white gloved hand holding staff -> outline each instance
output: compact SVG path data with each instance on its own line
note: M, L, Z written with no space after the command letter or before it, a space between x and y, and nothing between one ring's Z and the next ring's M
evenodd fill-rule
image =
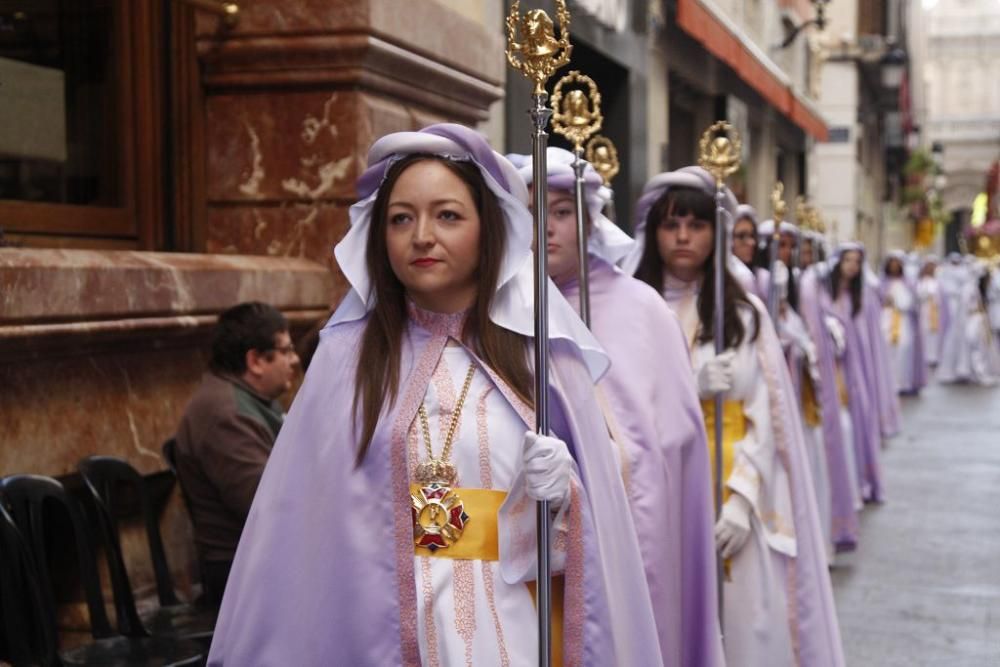
M522 443L522 459L527 496L537 501L550 501L557 509L568 497L574 462L565 442L555 437L540 435L533 431L526 431Z
M752 512L752 505L741 495L734 492L723 505L720 517L715 526L714 533L717 551L723 559L730 559L740 551L749 539L751 530L750 523L750 516Z
M726 351L705 362L697 374L697 382L699 397L703 399L711 398L718 393L724 393L732 389L733 377L733 362L735 355L735 351L731 350Z

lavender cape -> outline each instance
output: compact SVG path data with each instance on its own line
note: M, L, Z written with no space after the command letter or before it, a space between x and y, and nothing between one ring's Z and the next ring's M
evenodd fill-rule
M864 327L861 333L866 355L865 369L878 409L882 436L887 438L897 435L901 429L901 411L895 377L891 367L886 341L882 333L881 322L882 303L878 288L866 279L863 288L862 308Z
M810 667L843 667L845 662L827 563L827 539L820 530L820 520L804 440L797 402L777 336L761 302L751 297L759 313L761 322L757 344L758 355L770 398L772 426L779 454L788 472L791 489L796 537L796 556L789 564L789 595L790 615L793 614L792 639L797 664ZM737 665L738 656L730 656Z
M456 336L457 329L426 328L411 319L402 345L399 399L384 411L363 464L355 468L356 426L352 413L353 381L364 319L328 327L276 443L255 498L230 575L210 654L209 665L419 665L412 527L404 440L449 335ZM626 517L629 510L618 468L592 388L594 384L575 347L565 340L551 341L551 406L553 430L568 443L577 463L583 488L574 494L567 551L564 653L566 665L658 665L661 661L635 531ZM522 405L514 405L527 423L534 418Z
M854 505L855 490L851 488L849 462L845 453L836 376L836 362L834 346L823 320L824 315L831 307L829 296L823 286L816 266L810 266L801 275L799 286L799 302L800 312L816 347L821 381L816 389L821 411L822 429L831 488L832 540L838 551L853 550L858 543L859 520Z
M705 429L683 333L675 315L655 290L642 282L628 276L601 259L590 256L590 289L592 330L610 358L611 368L598 385L609 406L611 429L619 446L624 448L624 479L643 558L665 666L711 667L724 665L718 615L711 482ZM570 304L578 304L579 284L574 280L559 287Z
M853 439L863 500L880 502L884 500L881 479L880 462L881 432L879 412L874 392L875 388L864 368L867 357L864 340L859 332L867 326L863 311L855 318L851 312L851 302L849 298L842 298L835 301L833 311L844 326L846 350L844 356L845 380L849 397L849 406L854 434Z

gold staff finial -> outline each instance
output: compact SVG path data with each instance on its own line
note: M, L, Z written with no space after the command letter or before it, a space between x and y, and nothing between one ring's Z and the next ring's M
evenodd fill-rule
M610 186L612 179L619 173L620 164L616 148L610 139L602 135L595 135L588 143L586 149L586 158L601 176L605 185Z
M813 207L811 209L811 220L814 231L819 233L825 235L827 230L825 221L817 208Z
M777 232L777 228L784 219L787 207L783 197L784 186L782 181L776 181L770 197L772 206L772 216L775 223L775 229Z
M704 131L699 143L700 152L699 159L699 164L714 176L717 187L721 188L726 178L737 171L740 166L741 142L738 134L733 126L724 121L718 121Z
M565 0L556 0L556 15L559 22L560 38L556 40L554 24L547 14L541 9L530 10L522 17L519 10L519 0L513 0L506 22L508 43L506 53L509 64L534 82L533 95L541 95L545 93L545 83L556 70L568 63L572 48L569 38L570 14ZM521 42L517 41L519 31Z
M804 196L800 195L796 196L795 220L795 224L803 229L808 219L808 205Z
M573 144L575 150L580 151L590 136L602 128L603 118L601 111L601 95L594 80L574 69L556 83L551 98L551 106L553 111L552 122L553 130L562 135ZM565 86L576 86L569 89L563 98Z

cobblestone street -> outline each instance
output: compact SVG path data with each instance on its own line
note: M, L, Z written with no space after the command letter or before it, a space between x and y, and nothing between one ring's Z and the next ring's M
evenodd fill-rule
M861 544L858 553L839 557L833 578L846 656L851 667L941 666L954 667L1000 665L1000 391L970 387L944 387L932 384L919 399L904 399L904 433L890 442L882 458L888 501L882 506L868 506L862 516Z

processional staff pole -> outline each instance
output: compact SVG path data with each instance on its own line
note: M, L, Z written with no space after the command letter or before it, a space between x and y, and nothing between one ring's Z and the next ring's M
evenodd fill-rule
M600 108L601 96L595 82L589 77L575 70L570 72L556 83L551 99L553 129L573 144L575 183L574 189L578 244L580 317L589 328L591 323L590 318L588 238L589 232L584 207L584 172L586 164L583 159L584 144L593 133L601 129L603 118ZM564 86L586 86L586 90L581 87L573 87L564 94Z
M534 347L535 374L534 395L537 433L544 435L549 433L548 392L548 317L547 236L547 169L546 165L547 127L551 112L547 105L546 82L557 69L568 63L572 48L569 41L570 16L565 0L555 0L560 37L556 40L553 22L542 9L529 10L522 18L519 9L519 0L514 0L506 20L508 43L506 53L509 64L527 77L533 84L532 100L534 106L528 111L532 126L535 252L534 277L535 296ZM549 502L540 500L537 504L537 601L540 667L549 667L551 663L551 519Z
M724 328L724 293L726 270L730 249L727 230L732 223L731 215L724 206L725 194L725 179L739 169L741 146L739 135L729 123L719 121L708 128L701 137L699 163L714 177L716 188L715 198L716 204L714 267L714 306L713 333L715 353L720 354L725 351ZM714 471L714 496L717 521L721 513L724 481L723 476L723 413L724 395L720 392L714 395L714 440L715 444ZM717 553L718 601L721 628L723 623L723 589L726 578L726 565Z
M771 194L772 216L774 227L770 241L768 259L769 285L767 297L767 311L776 330L779 326L778 313L778 292L775 269L777 262L778 249L780 242L780 226L784 219L786 209L786 205L782 198L784 187L783 182L777 181Z

